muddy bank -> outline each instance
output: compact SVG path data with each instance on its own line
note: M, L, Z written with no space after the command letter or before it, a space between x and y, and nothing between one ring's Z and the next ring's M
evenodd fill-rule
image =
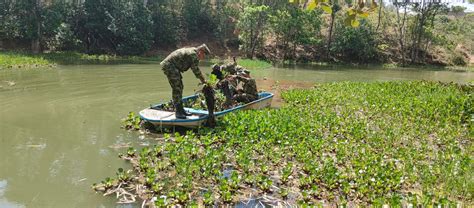
M314 86L314 82L308 82L285 80L277 80L266 78L262 78L260 79L256 79L258 88L259 90L266 91L270 92L274 94L274 97L272 103L272 107L278 108L279 107L284 103L284 101L281 96L281 92L288 90L295 89L297 89L310 88Z

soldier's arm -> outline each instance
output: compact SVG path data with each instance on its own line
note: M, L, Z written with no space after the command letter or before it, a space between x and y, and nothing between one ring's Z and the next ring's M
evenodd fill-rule
M198 66L199 62L199 60L197 59L193 62L193 66L192 64L191 69L192 71L196 77L197 78L203 83L205 83L205 80L203 75L201 71Z

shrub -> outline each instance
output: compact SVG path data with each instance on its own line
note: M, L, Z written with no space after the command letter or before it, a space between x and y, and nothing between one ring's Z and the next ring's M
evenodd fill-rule
M364 20L362 20L360 27L354 27L346 26L341 23L337 24L336 28L334 41L331 48L332 52L339 58L343 60L352 62L361 63L366 63L377 59L377 43L376 36L370 23Z
M183 2L182 13L187 31L187 36L192 39L204 34L212 34L214 30L216 25L214 19L212 15L212 9L209 0L187 0Z
M169 46L175 46L178 41L183 38L181 34L180 30L182 30L180 18L180 14L175 11L171 9L165 1L150 1L148 7L151 12L151 16L153 21L153 27L154 43L158 45Z
M86 43L88 52L93 53L102 53L106 52L113 53L118 53L122 55L138 55L143 53L150 48L153 40L151 12L143 5L143 1L139 0L121 1L106 0L100 1L90 0L86 0L84 4L84 15L80 26L81 40Z
M460 66L466 66L468 63L468 61L466 57L458 52L453 52L452 59L451 57L451 62L453 65Z
M268 29L267 21L268 17L269 7L264 5L259 6L253 5L249 5L244 8L240 15L239 21L237 25L237 29L239 30L239 38L241 41L240 49L245 53L248 58L253 58L256 51L263 47L264 40L264 36Z
M119 4L120 6L117 11L116 22L116 29L112 31L116 37L117 41L116 51L122 55L139 55L144 53L151 47L153 39L152 26L153 24L150 11L144 6L142 0L134 0L121 4Z

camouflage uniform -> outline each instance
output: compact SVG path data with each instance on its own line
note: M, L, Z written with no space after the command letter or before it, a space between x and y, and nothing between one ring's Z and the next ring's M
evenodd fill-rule
M249 78L242 78L243 86L243 92L238 94L234 95L233 99L238 102L241 102L248 103L258 99L258 92L255 79Z
M244 74L249 74L250 72L243 67L239 65L238 65L234 62L232 63L228 63L221 66L221 71L222 71L226 72L227 76L224 79L228 81L230 90L234 93L231 94L234 94L236 92L238 84L238 80L234 77L231 75L235 75L240 76Z
M160 63L163 71L167 77L169 82L172 89L172 99L174 104L181 104L182 100L183 87L182 76L181 74L191 68L192 71L196 77L200 79L204 79L202 74L198 66L199 62L197 53L199 48L191 47L193 48L182 48L177 50L173 52Z
M221 66L221 69L227 73L229 75L235 75L239 72L243 72L245 70L242 66L238 65L234 62L235 63L228 63L224 65Z

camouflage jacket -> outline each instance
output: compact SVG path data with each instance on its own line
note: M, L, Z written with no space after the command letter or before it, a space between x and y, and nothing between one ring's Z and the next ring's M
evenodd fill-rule
M227 74L234 75L238 73L236 72L242 71L245 69L242 66L238 65L235 63L228 63L224 65L222 65L222 70L226 72Z
M257 96L258 98L258 92L256 83L255 79L249 78L245 78L247 79L243 79L243 86L242 86L244 93L245 93Z
M176 50L166 57L160 64L161 65L163 70L177 70L182 73L190 69L193 71L194 75L198 78L203 78L203 76L198 66L199 62L198 56L197 53L197 49L193 47L189 48L183 48Z

